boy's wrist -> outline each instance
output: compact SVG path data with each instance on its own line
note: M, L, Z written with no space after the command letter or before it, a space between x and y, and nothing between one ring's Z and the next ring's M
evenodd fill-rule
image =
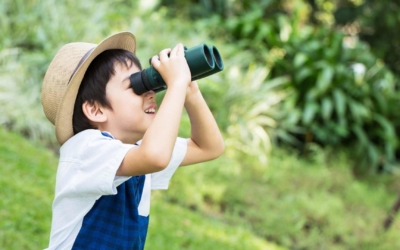
M167 87L167 91L173 92L178 91L180 91L185 92L187 88L187 83L186 86L184 82L175 82L171 84L168 84Z
M185 99L185 101L190 101L195 98L200 97L202 97L200 90L196 81L192 81L187 88Z
M197 90L192 92L187 91L186 94L185 102L185 106L197 103L198 102L204 100L204 99L200 91L201 90Z

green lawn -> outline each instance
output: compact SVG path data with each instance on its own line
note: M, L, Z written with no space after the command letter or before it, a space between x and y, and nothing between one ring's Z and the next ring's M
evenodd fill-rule
M219 219L193 212L178 205L173 205L160 201L153 199L152 213L150 221L150 229L146 246L147 250L157 249L161 250L168 249L218 249L241 250L245 249L280 250L286 249L269 243L253 234L250 230L243 228L239 225L231 225L224 223Z
M335 151L315 148L310 153L308 159L301 158L294 152L278 149L273 150L267 164L260 164L256 159L243 156L234 156L232 151L227 150L224 156L214 161L180 169L171 181L169 190L159 198L207 214L212 214L217 218L231 224L250 229L255 235L290 249L326 249L343 250L354 249L387 250L400 249L400 215L398 214L390 230L386 232L383 229L383 222L396 198L400 185L396 174L384 174L372 176L368 178L356 178L351 171L351 162L346 154Z
M18 135L6 132L0 126L0 164L1 168L0 181L1 194L0 205L0 249L43 249L48 242L50 228L51 208L54 186L54 177L56 172L57 160L55 156L48 150L40 146L30 143Z

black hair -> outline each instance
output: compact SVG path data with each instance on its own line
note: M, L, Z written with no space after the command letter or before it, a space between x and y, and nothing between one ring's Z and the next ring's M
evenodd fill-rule
M92 61L87 70L81 83L74 106L73 121L73 127L74 135L84 130L94 128L83 112L82 105L86 100L91 104L97 102L101 105L113 109L106 97L106 86L111 77L115 74L115 64L120 63L128 68L133 64L141 70L141 66L140 62L134 54L128 51L120 49L114 49L110 50L107 50L101 53Z

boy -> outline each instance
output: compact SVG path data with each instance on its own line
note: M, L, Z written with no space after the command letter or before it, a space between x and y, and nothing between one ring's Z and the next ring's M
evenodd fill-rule
M60 160L57 173L55 196L53 204L53 215L49 249L144 249L148 225L151 189L167 189L169 180L178 166L188 165L213 159L221 155L224 149L224 143L216 123L201 94L196 82L192 82L189 68L185 59L183 46L179 44L172 49L165 49L152 58L151 64L162 76L168 87L163 100L156 114L155 92L151 91L137 96L130 87L129 76L141 70L141 66L135 55L136 42L134 35L126 31L108 37L98 45L86 43L73 43L63 46L53 59L45 75L42 90L42 106L47 117L55 126L57 140L61 143ZM191 123L191 139L177 138L183 106L187 110Z

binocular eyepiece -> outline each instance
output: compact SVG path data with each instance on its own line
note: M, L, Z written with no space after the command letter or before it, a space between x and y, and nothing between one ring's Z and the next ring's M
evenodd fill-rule
M222 71L224 67L223 62L218 50L215 46L207 46L206 44L202 44L189 49L185 48L184 52L191 74L192 78L191 79L192 81L200 79L216 73ZM167 88L166 84L159 73L151 66L145 69L140 72L135 73L130 76L131 87L136 94L140 95L148 91L152 90L155 92L159 92L164 90Z

